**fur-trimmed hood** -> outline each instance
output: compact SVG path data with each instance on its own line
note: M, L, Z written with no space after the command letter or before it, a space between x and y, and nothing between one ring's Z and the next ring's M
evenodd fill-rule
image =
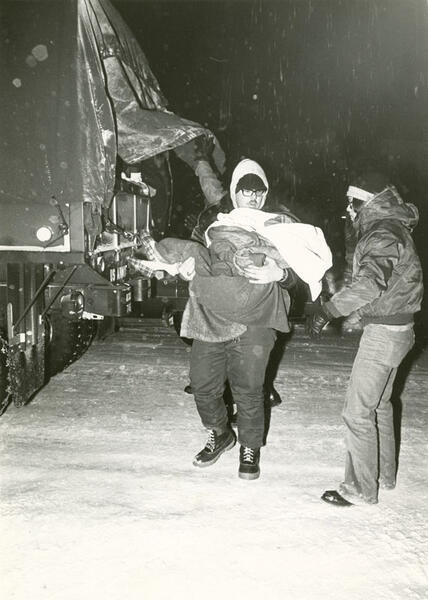
M384 220L397 220L411 232L419 221L419 213L417 207L410 203L405 203L394 186L389 186L378 194L361 209L355 222L355 226L360 236L369 229L375 221Z

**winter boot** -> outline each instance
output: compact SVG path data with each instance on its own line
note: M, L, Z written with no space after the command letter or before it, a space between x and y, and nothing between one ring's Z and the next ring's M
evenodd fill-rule
M230 449L236 444L236 435L232 430L228 429L225 433L219 434L214 430L209 430L209 435L205 446L195 457L193 461L193 465L199 467L206 467L211 465L217 461L221 455L221 454Z
M277 406L281 404L282 400L280 395L276 389L272 386L265 389L264 394L265 401L266 405L271 407L272 408Z
M259 465L260 457L260 448L252 448L241 446L240 449L240 456L239 477L243 479L250 480L257 479L260 475L260 469Z

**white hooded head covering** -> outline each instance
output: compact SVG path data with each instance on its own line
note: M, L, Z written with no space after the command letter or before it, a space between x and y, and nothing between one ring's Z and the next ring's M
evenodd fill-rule
M237 208L236 201L236 187L240 179L247 174L254 174L261 178L266 187L266 193L264 194L263 201L260 208L264 205L269 188L269 184L263 169L258 163L250 159L242 159L237 165L233 171L230 186L230 196L234 207Z

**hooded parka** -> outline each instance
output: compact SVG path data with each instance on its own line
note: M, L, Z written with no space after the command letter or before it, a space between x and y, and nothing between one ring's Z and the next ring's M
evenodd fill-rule
M413 204L404 202L394 187L390 185L362 207L354 223L357 233L357 240L353 261L352 284L336 294L325 306L334 318L350 315L355 310L364 324L373 323L396 325L412 324L414 314L420 310L423 292L422 268L410 233L418 223L418 210Z

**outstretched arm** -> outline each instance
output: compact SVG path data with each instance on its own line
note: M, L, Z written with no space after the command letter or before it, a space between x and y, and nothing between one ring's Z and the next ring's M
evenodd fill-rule
M195 173L199 180L200 186L205 198L205 207L215 205L219 203L221 199L226 193L221 182L215 173L208 161L209 160L199 160L195 169Z
M334 318L346 316L368 304L380 296L387 288L392 272L400 258L401 246L399 239L387 228L373 232L359 260L358 272L354 277L352 284L335 294L325 305Z

